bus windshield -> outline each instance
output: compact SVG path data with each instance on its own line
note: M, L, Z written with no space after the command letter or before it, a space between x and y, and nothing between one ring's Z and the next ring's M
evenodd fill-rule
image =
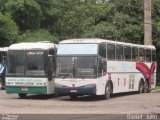
M93 55L97 54L98 44L59 44L57 54L60 55L78 55L76 54L80 55L89 54L95 54Z
M57 57L57 77L68 78L72 77L73 78L95 78L97 73L97 57L93 56L88 57L88 56L83 57L85 56L68 57L66 56L64 57L61 56Z
M27 62L25 63L27 63L26 68L27 69L26 74L29 75L34 74L38 73L36 72L41 73L39 72L44 73L44 52L42 51L30 51L28 52L27 53L27 59L26 57Z
M29 52L23 51L9 51L8 54L9 59L8 60L8 74L21 75L33 75L34 72L34 75L42 74L43 73L44 75L44 52L42 51L27 51Z

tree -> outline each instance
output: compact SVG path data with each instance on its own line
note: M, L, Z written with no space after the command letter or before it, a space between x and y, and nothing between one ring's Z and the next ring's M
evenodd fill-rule
M19 27L21 31L34 30L38 28L39 28L42 15L41 8L39 4L34 0L6 0L8 1L4 4L4 8L3 11L8 13L11 14L11 15L13 19L17 24Z
M38 29L40 30L32 31L27 31L27 32L23 34L18 37L18 42L31 42L46 41L50 41L56 43L58 42L58 38L57 38L49 32L47 30L43 29Z
M153 13L152 16L153 19L152 20L153 25L151 26L153 26L152 33L153 39L153 43L156 47L157 51L157 82L160 86L160 13L159 9L160 5L160 1L158 0L154 0L152 3L153 8L152 13Z
M0 45L3 46L7 46L12 43L16 42L16 39L18 35L18 28L15 22L12 20L10 15L6 15L5 13L5 15L1 13L0 14L0 27L1 25L0 30L0 43L1 43Z
M58 20L60 15L62 14L61 9L58 4L58 1L56 0L44 0L46 1L42 0L36 0L37 3L41 6L42 16L40 26L41 28L48 29L48 30L53 32L53 28L55 25L55 24Z
M118 32L119 31L117 31L115 26L109 23L105 22L102 22L94 26L92 26L92 28L90 30L86 31L85 36L88 37L93 37L106 39L113 40L117 40Z
M139 23L139 24L135 21L137 21L136 18L132 17L129 15L121 12L117 12L115 15L114 20L114 22L113 22L116 27L118 32L118 37L116 38L120 41L130 42L132 43L143 44L143 23Z

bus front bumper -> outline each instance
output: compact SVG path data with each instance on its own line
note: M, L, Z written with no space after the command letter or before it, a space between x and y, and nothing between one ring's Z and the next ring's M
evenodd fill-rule
M11 93L26 94L47 94L47 87L30 87L26 86L28 87L24 86L26 87L22 86L5 86L6 92L6 93L10 94Z
M56 90L56 94L61 95L96 95L96 85L94 84L84 85L86 86L75 87L61 86L63 85L56 84L56 88L55 86Z

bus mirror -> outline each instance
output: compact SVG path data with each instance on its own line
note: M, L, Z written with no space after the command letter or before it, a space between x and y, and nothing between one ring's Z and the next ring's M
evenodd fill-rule
M7 62L7 56L3 56L3 63L6 64Z

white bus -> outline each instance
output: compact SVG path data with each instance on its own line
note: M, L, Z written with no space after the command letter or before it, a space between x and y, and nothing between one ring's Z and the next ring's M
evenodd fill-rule
M6 68L6 60L8 47L1 47L0 50L0 89L4 89L5 87L5 82Z
M21 98L25 98L27 94L50 94L54 93L54 75L56 66L56 61L55 57L56 53L56 45L52 43L45 41L44 42L26 43L19 43L11 45L8 49L8 64L7 69L6 86L5 88L7 93L18 93L19 97Z
M139 91L139 93L148 92L155 87L156 77L156 50L154 46L149 46L120 42L113 41L100 39L72 39L66 40L60 42L58 47L57 56L57 68L55 81L57 94L68 95L73 99L79 95L96 95L100 96L104 99L109 99L111 94L124 92Z

